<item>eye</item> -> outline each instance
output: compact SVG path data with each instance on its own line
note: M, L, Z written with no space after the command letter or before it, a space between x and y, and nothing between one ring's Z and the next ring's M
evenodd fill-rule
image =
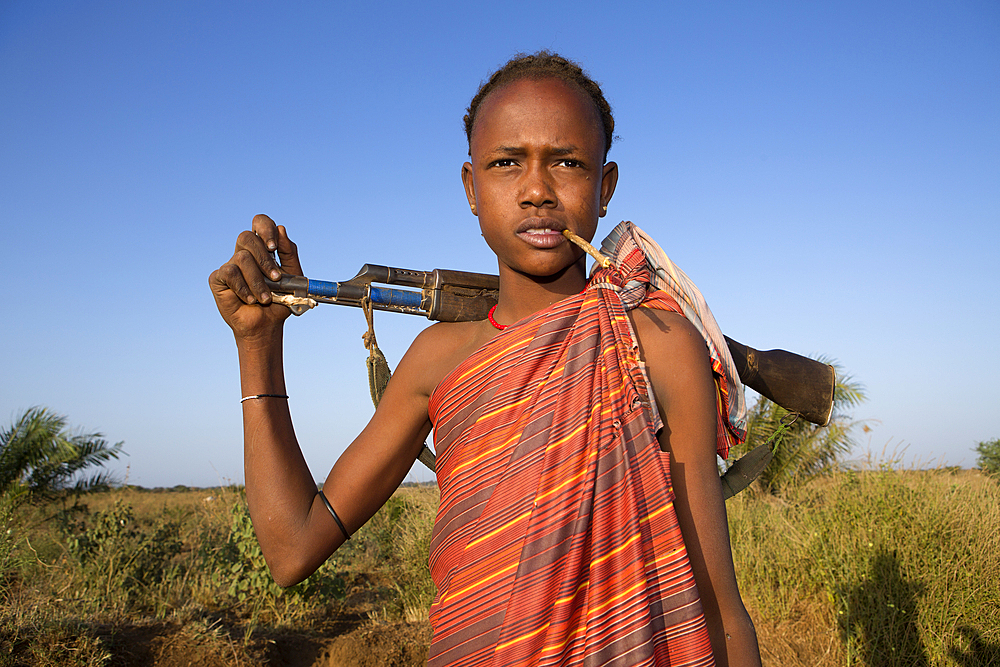
M559 165L569 168L580 168L584 166L582 162L578 160L574 159L564 159L559 161Z
M489 163L488 167L508 167L515 166L516 162L510 158L502 158Z

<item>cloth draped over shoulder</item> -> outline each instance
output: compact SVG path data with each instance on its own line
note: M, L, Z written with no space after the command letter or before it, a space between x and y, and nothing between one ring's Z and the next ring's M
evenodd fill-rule
M661 453L656 435L662 426L626 311L639 306L677 312L691 318L683 303L663 290L651 289L657 271L647 261L642 233L630 223L621 223L604 247L614 266L594 272L586 290L507 328L456 368L436 389L430 399L441 501L431 543L430 569L438 591L430 612L434 633L428 660L431 667L487 665L714 665L701 605L673 505L668 456ZM719 393L718 451L723 457L742 432L731 420L739 380L726 377L728 350L720 336L709 345ZM708 341L714 321L705 305L696 324ZM690 302L703 305L700 294Z
M721 400L720 415L725 418L720 424L720 438L723 425L729 433L725 437L729 443L746 441L747 415L743 386L723 334L700 291L683 271L673 263L659 245L642 230L630 222L623 222L614 229L602 243L604 253L613 257L634 252L636 248L641 251L651 272L649 285L643 282L644 275L630 276L623 287L623 299L627 309L642 298L628 294L632 289L643 295L649 287L667 292L681 307L683 315L700 331L707 345L719 387ZM728 445L720 441L719 453L725 460L728 452Z

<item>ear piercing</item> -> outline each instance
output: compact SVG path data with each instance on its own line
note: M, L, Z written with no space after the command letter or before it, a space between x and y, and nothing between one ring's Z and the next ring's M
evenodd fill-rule
M473 215L477 215L477 211L476 206L475 204L470 204L471 211Z
M607 205L603 205L602 208L602 212L606 214L608 209L608 207Z

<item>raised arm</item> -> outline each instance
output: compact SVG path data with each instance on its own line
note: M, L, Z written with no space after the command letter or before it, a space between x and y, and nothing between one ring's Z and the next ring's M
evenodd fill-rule
M275 278L275 272L302 275L297 253L284 228L276 225L266 215L255 216L252 230L240 233L233 257L208 279L221 315L234 331L239 356L242 396L262 396L243 401L245 470L247 497L254 528L274 579L281 585L292 585L312 574L346 538L323 503L294 435L287 399L276 397L286 395L282 361L282 331L289 309L272 303L263 276ZM350 534L364 524L384 503L406 475L428 431L426 374L420 371L433 347L433 334L420 337L400 363L372 420L336 463L324 484L324 492ZM272 259L271 250L276 250L281 266Z
M661 448L669 453L671 478L675 494L675 507L702 603L717 664L721 666L760 666L760 657L755 630L741 599L735 575L724 500L716 462L716 390L706 346L702 337L692 324L679 314L643 308L635 310L633 320L664 424L660 437Z

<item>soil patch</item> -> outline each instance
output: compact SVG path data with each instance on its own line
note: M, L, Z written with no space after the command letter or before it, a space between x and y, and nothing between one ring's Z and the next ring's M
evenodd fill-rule
M217 667L266 665L276 667L418 667L425 664L431 635L430 623L339 623L328 626L321 631L298 632L273 630L255 636L245 644L241 636L234 637L220 628L214 632L205 632L200 627L163 625L152 627L119 628L107 644L113 655L112 664L116 667Z
M313 667L419 667L426 664L431 632L429 623L397 623L372 625L360 628L352 632L329 641L315 661L309 664Z
M290 630L268 630L257 633L245 642L240 626L227 626L222 619L185 623L164 621L133 624L121 623L95 626L79 625L72 629L64 628L59 636L58 651L48 647L41 656L29 642L10 642L0 635L0 651L10 650L9 656L0 660L0 665L14 667L72 665L100 665L110 667L344 667L417 667L425 664L431 635L430 623L378 622L356 619L328 624L321 629L302 632Z

